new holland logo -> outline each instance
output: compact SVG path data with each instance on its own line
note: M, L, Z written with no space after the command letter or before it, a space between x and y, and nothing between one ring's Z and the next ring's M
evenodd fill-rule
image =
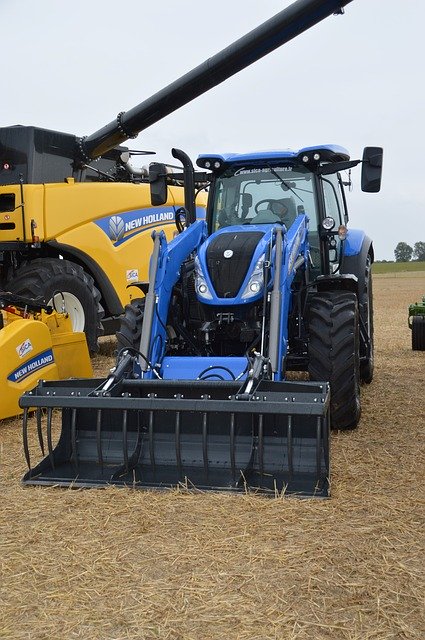
M13 383L17 383L28 378L32 374L54 363L54 358L52 350L48 349L22 364L8 375L7 379Z
M125 231L125 224L123 219L119 216L112 216L109 220L109 235L111 240L115 242L123 238Z
M18 355L21 359L27 354L34 349L31 342L29 338L15 348Z
M106 234L111 242L116 246L126 242L138 234L155 226L173 225L175 218L174 207L167 207L163 209L152 208L140 209L124 212L110 216L94 221L97 226ZM197 217L202 219L205 218L205 210L199 206L197 209Z

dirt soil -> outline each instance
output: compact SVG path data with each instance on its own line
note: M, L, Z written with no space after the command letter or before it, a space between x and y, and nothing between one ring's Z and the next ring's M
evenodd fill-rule
M358 431L332 434L332 497L328 500L287 498L269 499L251 495L188 494L183 491L156 493L113 488L102 490L65 490L56 488L22 487L19 482L25 470L19 419L0 422L0 637L10 639L112 640L139 639L201 640L216 639L265 640L274 639L421 640L425 637L424 578L425 516L424 500L425 352L412 352L407 319L407 306L425 294L425 273L375 276L374 285L376 346L376 373L372 385L362 387L362 417ZM95 364L99 372L111 365L113 344L107 340Z

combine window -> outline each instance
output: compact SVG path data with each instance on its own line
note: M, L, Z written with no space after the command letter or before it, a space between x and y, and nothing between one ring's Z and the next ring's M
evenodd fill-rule
M15 209L15 194L11 193L2 193L4 194L0 194L0 212L13 212Z

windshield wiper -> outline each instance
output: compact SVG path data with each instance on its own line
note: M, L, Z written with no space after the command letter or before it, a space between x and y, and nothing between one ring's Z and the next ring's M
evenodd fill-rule
M279 179L282 184L289 190L302 202L303 202L302 198L298 195L290 185L289 183L282 179L270 165L266 165L269 169L272 174Z

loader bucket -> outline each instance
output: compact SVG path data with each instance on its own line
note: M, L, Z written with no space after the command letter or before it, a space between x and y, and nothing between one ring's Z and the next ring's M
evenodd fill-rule
M327 383L261 381L251 395L238 395L239 383L217 381L122 380L112 393L98 395L99 380L69 380L61 382L40 382L37 388L21 397L21 405L25 407L23 429L25 452L29 469L22 481L26 484L83 487L114 485L161 489L182 485L202 490L245 491L249 490L267 494L294 493L306 496L327 496L329 492L329 391ZM28 438L29 407L35 408L38 438L43 451L46 442L47 455L35 468L31 466ZM62 428L58 444L52 446L52 423L56 408L61 411Z

